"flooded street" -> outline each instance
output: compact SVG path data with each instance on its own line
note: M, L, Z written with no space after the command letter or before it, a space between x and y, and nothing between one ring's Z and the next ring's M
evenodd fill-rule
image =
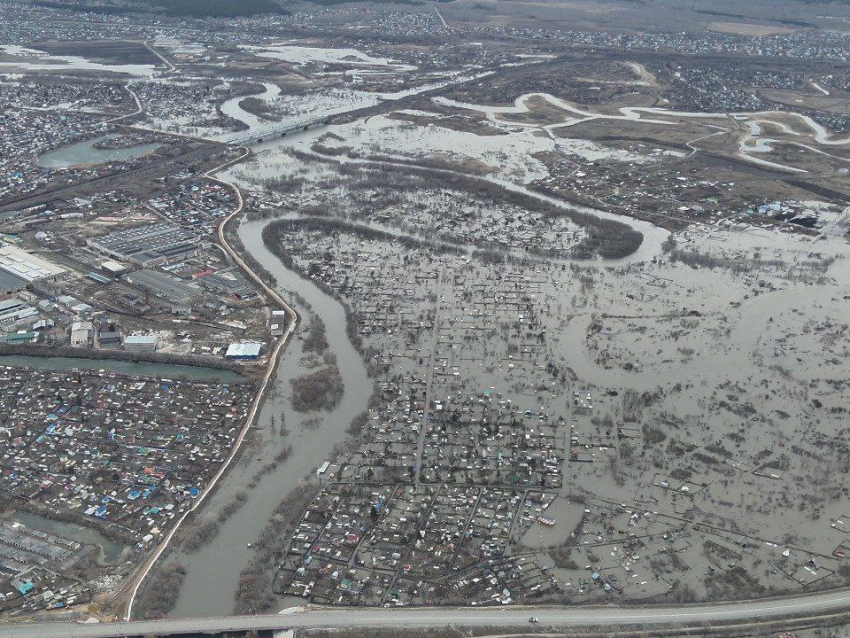
M277 504L307 476L313 477L316 468L331 455L334 447L344 441L352 417L365 409L373 387L362 358L347 339L345 314L342 305L310 283L288 271L263 243L261 235L265 222L242 223L238 232L247 252L255 257L278 281L277 288L285 298L291 299L290 291L299 294L325 322L329 351L336 355L338 368L345 384L345 392L339 404L332 411L318 413L320 424L312 427L303 425L311 414L300 414L291 409L290 380L307 372L299 364L302 352L301 340L297 337L291 341L281 358L274 387L259 415L254 445L247 443L242 457L204 509L202 516L214 516L241 491L247 492L247 498L241 508L221 526L214 540L190 556L177 551L168 560L178 561L186 567L186 577L171 615L175 617L217 616L232 611L239 575L253 553L246 545L255 540L272 515ZM246 486L262 466L268 463L287 445L292 445L292 452L288 459L263 475L255 488L248 490ZM298 304L292 304L304 322L296 335L300 334L310 318ZM273 416L279 427L283 421L290 433L284 437L271 424Z

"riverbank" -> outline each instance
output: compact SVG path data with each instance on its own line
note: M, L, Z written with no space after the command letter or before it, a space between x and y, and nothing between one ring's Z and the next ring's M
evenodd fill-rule
M262 232L267 222L242 222L236 231L247 255L251 255L277 283L276 288L291 297L299 296L314 316L321 316L325 324L329 351L334 354L345 384L345 393L334 410L317 413L320 419L294 412L291 402L291 381L310 369L303 364L303 339L293 339L287 349L286 365L279 366L272 387L260 411L246 451L204 509L203 515L214 517L241 491L248 493L243 506L221 525L215 538L191 555L175 550L167 562L179 562L186 568L186 576L170 616L191 617L219 615L232 609L241 571L253 556L253 550L247 545L256 541L271 518L279 502L294 491L303 489L302 479L311 475L322 462L331 457L346 438L352 416L366 409L372 386L364 361L348 339L345 311L341 304L314 285L286 269L280 261L263 243ZM281 450L288 446L292 448L287 460L257 476ZM307 313L299 312L304 329L311 327ZM245 487L253 481L257 484L250 490Z

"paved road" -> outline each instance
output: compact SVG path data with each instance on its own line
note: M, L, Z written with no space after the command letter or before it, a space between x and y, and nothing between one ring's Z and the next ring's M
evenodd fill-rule
M825 593L793 597L705 605L625 607L586 606L525 608L519 607L497 608L363 609L314 609L287 615L270 615L93 624L55 623L25 624L0 627L0 638L113 638L128 636L245 630L333 627L401 627L424 628L450 625L463 626L485 626L526 625L530 616L538 617L540 624L563 627L584 626L640 625L659 628L671 625L679 626L723 622L751 623L784 616L809 617L850 610L850 590L844 589Z

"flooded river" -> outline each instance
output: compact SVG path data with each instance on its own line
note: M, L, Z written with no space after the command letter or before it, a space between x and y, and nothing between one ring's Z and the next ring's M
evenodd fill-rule
M271 102L281 94L281 87L271 83L265 82L263 84L264 89L263 93L251 96L241 95L230 99L221 104L221 110L224 115L228 116L244 123L252 133L260 131L271 126L276 123L266 121L251 113L242 108L240 103L248 97L254 97L267 103ZM224 137L232 135L228 133Z
M260 412L256 430L257 444L247 446L244 454L203 510L203 516L214 516L242 491L247 493L242 507L223 525L213 541L192 555L178 552L168 559L178 561L186 567L187 574L171 615L175 617L194 617L222 615L232 610L240 573L253 554L246 544L256 540L278 503L307 476L314 477L315 469L330 456L335 446L344 440L352 417L365 409L372 389L363 360L347 338L345 314L342 305L315 286L287 270L262 242L261 232L266 222L242 223L238 232L247 252L259 261L276 279L283 297L290 301L292 292L298 293L325 322L329 350L336 355L339 369L345 384L344 397L333 411L318 413L321 422L315 426L304 425L307 418L291 409L290 380L308 371L300 366L302 350L300 337L293 338L280 360L273 390ZM270 461L287 445L292 445L292 454L274 470L264 474L255 488L248 490L247 485L262 466ZM282 418L290 433L285 437L270 427L273 416L279 429ZM303 308L292 304L307 325L310 318Z
M216 537L194 554L174 553L166 560L181 563L186 569L186 577L171 615L175 617L197 617L223 615L233 609L240 573L254 553L247 545L256 540L281 500L293 490L299 489L305 476L315 479L314 470L332 455L334 447L345 440L351 418L366 408L372 387L364 362L347 338L345 312L341 304L314 285L288 270L264 245L261 234L267 221L242 223L237 232L247 252L275 277L281 296L291 303L295 292L310 305L310 310L292 304L304 322L282 356L272 390L259 415L253 442L247 442L243 455L200 514L213 519L221 509L238 498L243 506L221 526ZM302 342L299 336L309 324L311 316L320 316L325 323L330 352L334 354L345 384L344 398L333 411L320 413L318 425L305 423L309 419L291 409L290 381L308 371L301 366ZM281 140L270 140L253 148L264 160L241 178L246 182L287 173L286 165L291 161L284 152L289 148L309 149L310 144L325 130L332 130L348 139L376 134L375 124L361 123L328 127L320 131L299 132ZM660 252L660 244L668 233L649 224L617 218L644 231L645 243L628 261L648 259ZM227 102L225 113L250 124L252 133L263 131L263 124L242 110L238 99ZM254 488L247 487L260 469L288 445L292 445L292 453L288 459L258 478ZM271 425L273 418L279 428L283 420L289 432L285 438ZM522 185L503 183L504 188L529 193ZM243 169L238 167L232 172L238 176Z

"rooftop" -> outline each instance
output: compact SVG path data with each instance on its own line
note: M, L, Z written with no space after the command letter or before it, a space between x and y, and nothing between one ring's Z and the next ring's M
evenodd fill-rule
M14 246L5 245L0 248L0 271L8 275L31 282L64 273L65 269Z
M249 357L254 358L260 355L262 344L257 343L237 343L233 344L230 344L225 355L230 358L245 358Z

